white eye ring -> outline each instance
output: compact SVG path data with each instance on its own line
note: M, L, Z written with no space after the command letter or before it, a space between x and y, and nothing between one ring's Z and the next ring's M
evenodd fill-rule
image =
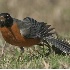
M8 14L7 16L9 16Z

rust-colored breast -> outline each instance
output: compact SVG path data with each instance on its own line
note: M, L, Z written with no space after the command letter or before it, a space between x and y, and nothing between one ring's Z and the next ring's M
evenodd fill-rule
M15 22L11 28L5 28L7 27L0 28L1 31L4 39L5 39L5 41L11 44L16 46L20 46L21 48L21 46L26 47L32 46L38 44L40 41L40 39L35 38L37 39L28 39L23 36L21 36L19 29L20 28L18 28L16 23ZM11 33L11 31L12 31L12 32Z

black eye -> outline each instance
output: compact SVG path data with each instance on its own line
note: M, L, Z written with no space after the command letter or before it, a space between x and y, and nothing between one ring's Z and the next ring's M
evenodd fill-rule
M10 15L6 15L5 17L6 19L10 19Z
M9 18L8 18L6 19L11 19Z

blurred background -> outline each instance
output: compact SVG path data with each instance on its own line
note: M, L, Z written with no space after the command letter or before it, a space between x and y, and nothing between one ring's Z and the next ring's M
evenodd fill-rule
M17 0L0 0L0 13L4 13L5 12L10 13L11 16L15 18L23 20L23 18L28 17L30 17L36 19L36 20L42 22L40 21L45 22L52 25L55 29L58 34L63 37L69 38L70 36L70 0L19 0L21 1ZM3 39L0 33L0 38L1 42Z
M68 36L70 32L70 0L19 0L21 1L17 0L0 0L0 13L5 12L6 12L10 13L12 17L17 18L22 20L24 18L28 16L33 18L37 20L38 21L46 22L46 23L50 24L55 28L58 33L58 34L62 36L62 35L66 36L67 35Z

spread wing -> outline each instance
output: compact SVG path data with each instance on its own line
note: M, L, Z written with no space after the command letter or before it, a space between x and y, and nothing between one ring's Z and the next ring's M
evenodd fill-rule
M21 35L25 36L27 38L42 38L48 36L46 37L53 35L51 34L55 34L50 32L51 31L55 28L48 28L52 25L47 25L46 23L42 22L38 22L32 18L28 17L27 17L23 19L23 21L16 19L15 19L17 23L20 30Z

